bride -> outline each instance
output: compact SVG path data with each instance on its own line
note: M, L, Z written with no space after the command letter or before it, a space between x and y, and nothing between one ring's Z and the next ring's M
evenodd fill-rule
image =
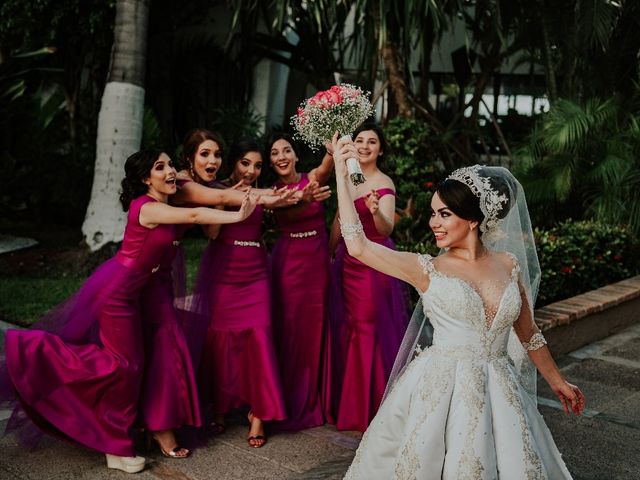
M394 251L367 240L353 205L356 193L347 178L345 159L358 156L353 143L333 138L341 228L350 255L377 270L412 284L419 292L427 316L434 329L432 347L398 354L395 370L403 371L390 381L386 398L365 434L345 479L566 479L571 477L543 420L537 410L535 396L535 365L561 401L566 412L581 414L584 408L584 397L580 389L564 380L549 352L544 338L533 321L533 308L540 272L523 190L509 171L501 167L472 166L455 170L438 188L432 199L430 226L443 253L437 257ZM409 327L404 344L412 346L414 333Z

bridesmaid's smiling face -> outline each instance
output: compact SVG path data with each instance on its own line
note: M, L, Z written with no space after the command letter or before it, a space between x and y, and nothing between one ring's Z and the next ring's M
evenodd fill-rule
M257 180L261 173L262 167L262 157L259 151L251 151L244 154L244 156L236 161L231 177L235 183L242 181L245 186L250 186Z
M471 235L477 235L476 228L478 222L466 220L456 215L440 198L437 192L432 196L431 207L432 210L429 225L433 232L435 237L438 248L448 248L458 246ZM470 228L472 225L474 229Z
M271 165L278 176L283 177L287 177L296 173L295 165L298 159L292 146L286 139L280 139L275 141L271 147L270 158Z
M380 140L377 133L373 130L364 130L357 135L354 141L359 158L359 162L362 164L376 163L380 155L382 155Z
M198 146L193 161L193 167L195 175L206 182L213 181L216 177L216 175L220 168L222 161L222 151L217 142L207 139Z
M167 154L162 153L154 163L147 178L145 178L144 182L148 187L148 193L155 197L166 195L171 195L176 193L176 171L171 160Z

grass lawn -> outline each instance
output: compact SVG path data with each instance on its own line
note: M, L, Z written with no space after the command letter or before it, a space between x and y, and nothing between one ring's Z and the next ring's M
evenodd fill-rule
M73 255L80 250L66 248L53 255L39 247L4 255L0 267L0 320L23 326L29 326L49 310L63 301L77 291L87 277L79 265L80 259ZM187 275L187 284L190 289L196 275L202 251L206 245L206 239L187 237L184 241Z

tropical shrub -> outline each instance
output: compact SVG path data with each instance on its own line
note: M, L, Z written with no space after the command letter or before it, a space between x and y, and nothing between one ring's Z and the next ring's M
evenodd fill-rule
M629 228L622 226L615 226L589 221L572 221L568 220L550 229L535 229L536 244L542 272L541 284L537 304L539 306L563 299L616 282L640 273L640 247Z
M558 100L544 116L529 138L529 143L518 151L516 172L524 187L531 206L535 224L549 226L568 218L581 219L592 219L611 224L627 224L636 235L640 234L640 121L640 90L636 90L634 98L626 99L615 96L606 100L592 99L579 103L564 99Z
M385 161L380 167L393 178L397 193L397 222L394 232L394 239L401 245L414 245L430 241L431 236L428 224L430 216L430 204L434 189L442 174L442 170L434 156L430 144L433 133L428 124L416 119L409 119L397 117L390 121L385 130L386 138L392 152L385 152Z

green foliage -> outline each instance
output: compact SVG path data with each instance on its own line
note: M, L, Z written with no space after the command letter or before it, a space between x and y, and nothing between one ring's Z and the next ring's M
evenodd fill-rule
M0 307L0 318L8 322L23 326L28 326L39 318L49 310L67 298L77 290L83 281L82 277L70 272L58 272L47 272L43 275L39 274L36 278L29 276L20 276L0 277Z
M542 277L538 301L539 306L563 299L622 280L640 273L640 246L636 241L631 231L627 228L586 221L566 221L551 229L536 229L535 233L537 250L541 265Z
M93 3L80 0L41 0L30 2L7 0L0 5L0 137L0 168L10 172L11 181L0 195L0 207L9 214L29 215L36 220L53 216L61 223L77 223L83 218L90 189L94 158L97 117L108 64L112 39L113 1Z
M636 234L640 233L640 170L640 89L631 100L616 96L606 100L590 99L582 103L562 99L555 103L548 114L544 115L529 138L529 143L520 148L517 154L516 171L522 182L534 212L535 223L549 225L566 218L593 219L612 224L627 224Z
M394 118L385 129L385 136L392 152L385 152L382 168L393 178L397 192L398 213L400 218L394 230L394 237L399 244L413 245L423 242L427 242L430 235L428 224L430 216L430 202L440 172L433 154L431 141L433 133L427 124L417 119Z
M159 124L159 122L152 108L145 106L143 118L143 127L141 144L141 148L160 148L162 141L162 130Z
M215 115L216 119L210 124L210 129L220 134L225 141L230 142L243 137L259 137L261 128L264 121L263 116L249 109L235 106L223 107L215 109Z

